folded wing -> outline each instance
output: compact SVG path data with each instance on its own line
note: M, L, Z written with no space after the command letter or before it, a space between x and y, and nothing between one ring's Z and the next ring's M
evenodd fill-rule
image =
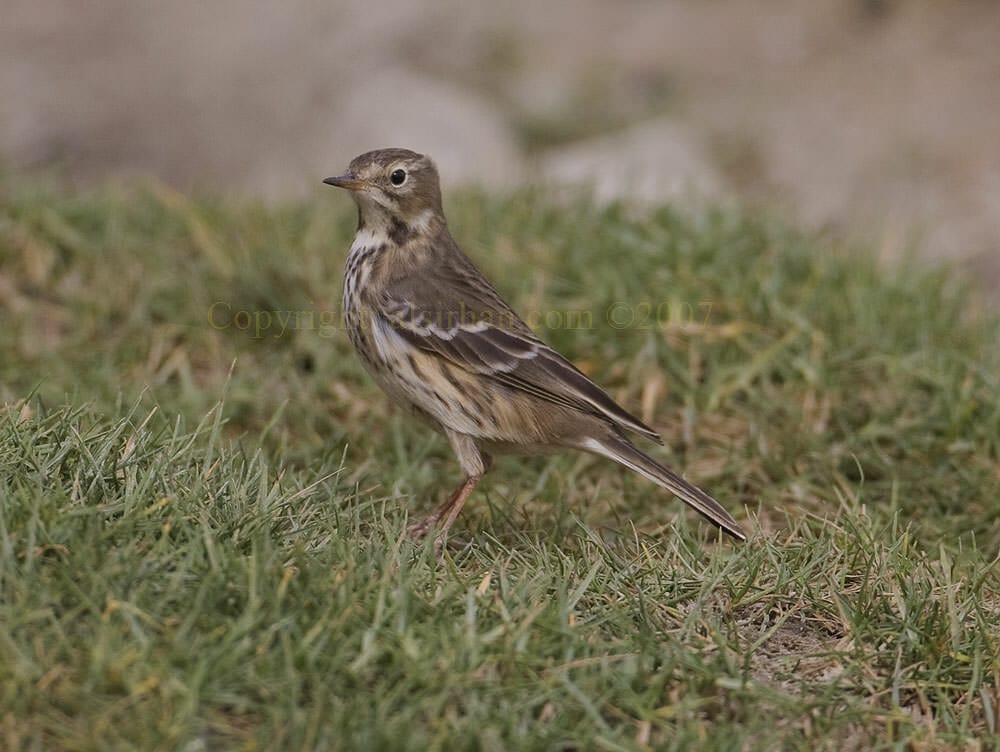
M426 285L418 289L404 278L385 288L379 308L387 318L388 324L416 348L439 355L454 365L549 402L603 417L615 426L641 434L661 444L658 434L618 405L612 398L565 358L534 336L530 329L487 283L477 282L481 287L471 287L470 275L461 274L461 269L437 273L433 281L433 299L427 300Z

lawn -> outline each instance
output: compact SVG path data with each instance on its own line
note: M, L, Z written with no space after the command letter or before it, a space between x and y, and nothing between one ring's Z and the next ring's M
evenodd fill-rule
M446 205L455 236L542 335L664 436L668 447L652 452L715 495L751 533L746 545L731 543L645 480L591 456L501 459L460 516L454 532L472 543L439 563L429 545L409 542L404 527L456 485L461 475L445 441L389 406L351 352L339 315L341 273L356 219L347 199L318 185L313 201L275 207L216 195L191 197L146 181L73 192L10 173L0 177L0 748L7 750L668 749L984 749L997 747L1000 725L1000 342L997 319L969 282L911 260L879 266L872 252L792 229L775 218L720 208L638 210L523 195L455 194Z

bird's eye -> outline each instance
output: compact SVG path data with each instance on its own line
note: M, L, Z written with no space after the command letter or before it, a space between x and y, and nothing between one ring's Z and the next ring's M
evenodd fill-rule
M400 168L393 171L390 176L390 180L393 185L397 187L401 186L406 181L407 175L406 171Z

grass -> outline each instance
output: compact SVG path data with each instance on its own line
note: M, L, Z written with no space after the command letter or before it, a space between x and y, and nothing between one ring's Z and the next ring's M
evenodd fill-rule
M474 545L438 564L429 548L404 536L408 515L428 510L460 477L445 442L389 407L351 353L337 316L340 276L355 218L343 198L320 192L315 203L270 207L214 196L191 198L145 182L70 194L8 174L0 185L0 747L8 750L563 749L984 749L998 746L1000 608L996 560L1000 552L1000 356L996 320L955 277L911 263L881 269L865 254L796 232L769 219L712 209L689 213L663 208L636 219L625 207L556 206L532 196L457 195L447 207L456 236L546 337L668 438L661 456L715 494L753 531L746 546L723 541L649 484L601 460L580 456L501 460L457 523Z

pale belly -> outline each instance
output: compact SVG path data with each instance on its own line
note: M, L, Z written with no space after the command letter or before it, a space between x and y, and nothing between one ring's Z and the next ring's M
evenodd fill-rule
M492 434L487 416L490 411L477 409L475 405L482 402L485 394L472 395L468 389L461 391L446 378L442 365L431 358L418 352L382 319L369 313L359 317L362 322L367 321L367 330L362 332L371 343L369 358L362 356L363 363L378 385L393 401L439 428L473 436L484 436Z

